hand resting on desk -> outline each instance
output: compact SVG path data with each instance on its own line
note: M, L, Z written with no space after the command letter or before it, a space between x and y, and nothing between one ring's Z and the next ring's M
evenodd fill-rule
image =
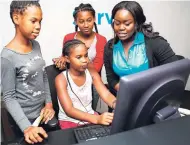
M38 142L42 142L43 141L43 137L46 138L48 137L47 133L45 131L42 127L32 126L28 127L28 128L24 130L24 134L25 140L27 143L33 144Z
M48 136L44 129L42 127L38 127L43 118L43 116L41 115L33 122L32 126L31 126L24 130L24 134L25 140L27 143L33 144L38 142L42 142L43 140L43 138L47 138Z

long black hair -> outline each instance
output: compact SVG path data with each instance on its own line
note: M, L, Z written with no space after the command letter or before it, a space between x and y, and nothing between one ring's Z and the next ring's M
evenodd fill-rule
M33 0L29 1L27 0L23 1L19 0L13 0L10 5L10 16L13 23L14 23L13 18L13 13L16 13L14 12L21 14L23 14L27 7L32 6L34 6L41 7L39 3L39 0Z
M76 6L73 13L74 21L75 19L76 21L78 12L83 11L87 11L91 12L92 16L95 18L95 13L96 13L94 9L91 5L92 4L85 4L81 3L77 8ZM95 27L96 33L98 33L97 25L95 21L94 24ZM75 31L78 31L78 25L75 25Z
M113 22L114 17L118 10L124 9L130 12L134 18L136 25L136 31L138 32L142 32L146 37L150 38L158 36L159 34L158 32L154 32L153 30L152 23L147 24L146 22L145 24L146 18L146 16L145 16L142 8L139 3L138 3L134 1L122 1L117 4L116 4L112 10L112 15L111 17ZM116 35L114 38L114 43L117 43L119 39ZM113 28L113 23L112 26Z

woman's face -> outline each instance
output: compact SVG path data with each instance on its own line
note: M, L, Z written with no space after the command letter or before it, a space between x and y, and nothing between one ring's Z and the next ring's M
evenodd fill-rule
M79 28L82 33L86 35L90 35L92 33L94 25L95 19L91 12L89 11L80 11L79 13L78 11L77 17L75 21Z
M135 21L131 13L128 11L124 9L120 9L122 10L118 10L115 15L113 24L113 28L115 33L119 38L122 41L129 39L134 33L135 31Z

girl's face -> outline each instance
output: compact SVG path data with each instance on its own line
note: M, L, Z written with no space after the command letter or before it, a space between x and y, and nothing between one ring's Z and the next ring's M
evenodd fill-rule
M81 11L77 13L77 16L75 22L78 26L81 32L85 35L90 35L92 33L94 25L95 19L90 11Z
M88 50L84 44L80 44L74 48L71 48L70 53L70 55L68 57L68 61L70 64L70 69L73 69L80 72L84 72L87 68L89 61L88 54Z
M16 22L16 26L19 30L22 35L26 38L32 40L36 38L39 34L41 28L42 12L40 7L34 6L31 6L27 7L23 14L17 14L18 21L17 19ZM14 16L13 17L14 19Z
M118 10L115 15L113 24L113 28L115 33L119 38L122 41L129 39L134 33L135 31L135 22L133 17L131 13L128 11L124 9L120 9L122 10Z

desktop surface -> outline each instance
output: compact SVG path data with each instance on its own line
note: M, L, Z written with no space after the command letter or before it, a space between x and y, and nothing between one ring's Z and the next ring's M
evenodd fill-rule
M141 144L150 145L189 145L190 143L190 116L185 116L187 117L177 118L179 119L165 121L161 123L157 124L146 126L132 130L120 133L106 137L91 141L89 141L79 144L80 145L133 145L143 145ZM49 136L48 139L41 143L35 145L66 145L77 144L76 138L75 138L73 129L68 129L66 130L59 130L48 133ZM27 145L25 144L23 143L23 145Z
M112 136L107 137L92 141L79 144L80 145L189 145L190 143L190 116L186 116L186 117L179 118L174 120L170 120L157 124L155 124L139 128L121 133L112 135Z

